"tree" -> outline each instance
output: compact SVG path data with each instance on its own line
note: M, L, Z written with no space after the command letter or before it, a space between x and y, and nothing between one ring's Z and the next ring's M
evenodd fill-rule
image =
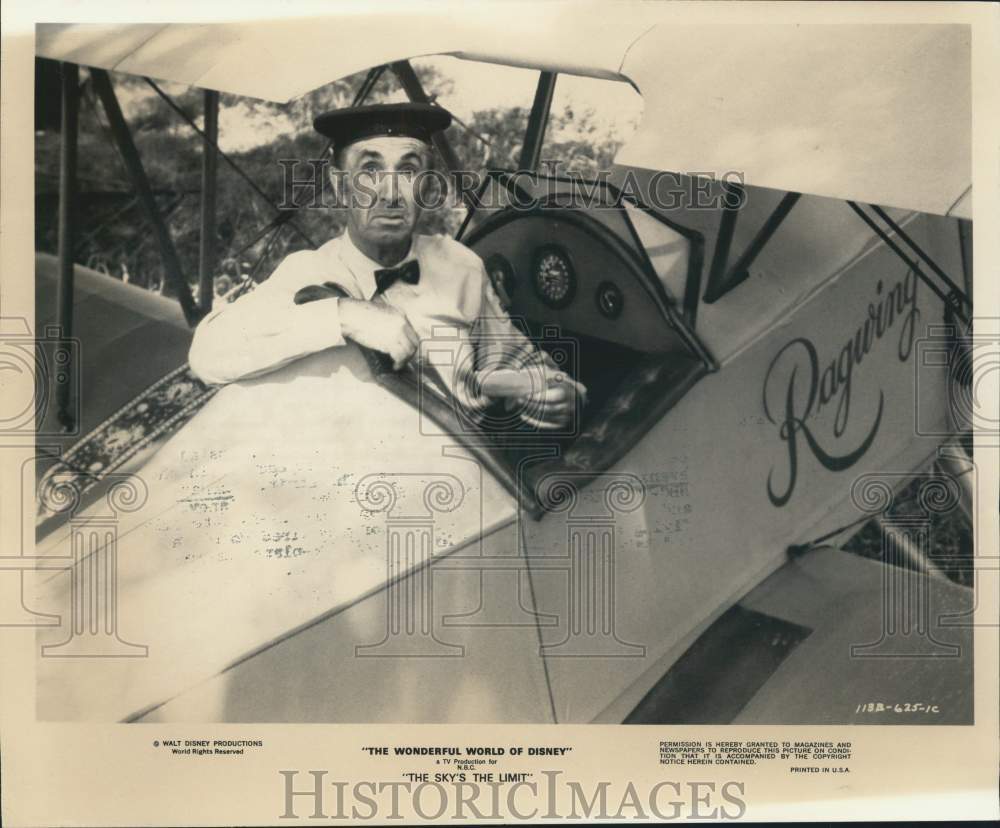
M227 94L220 95L220 123L231 114L271 128L276 136L251 149L227 154L266 197L262 196L222 159L218 168L216 249L219 273L265 278L289 252L323 242L337 234L344 221L339 211L325 206L303 206L290 215L271 206L283 203L285 180L281 159L320 162L326 144L312 129L313 118L322 112L351 105L368 72L331 82L285 105ZM82 220L75 257L79 263L95 263L113 275L162 292L166 283L158 249L109 133L102 108L87 81L85 85L80 120L79 178ZM122 98L129 100L128 123L159 206L165 216L187 280L193 284L197 277L200 230L202 139L141 78L115 74L112 79ZM529 113L524 108L486 108L475 112L467 125L456 120L445 134L464 170L515 169ZM609 165L619 143L615 136L601 135L590 112L577 113L568 107L550 117L544 155L566 161L564 170L591 176ZM55 253L59 134L42 130L36 138L36 247ZM423 215L420 232L454 232L463 213L453 198L442 207ZM200 89L171 89L173 102L196 123L202 123L203 95ZM451 92L451 82L430 66L415 68L422 85L432 100ZM390 70L382 73L368 95L367 102L406 99Z

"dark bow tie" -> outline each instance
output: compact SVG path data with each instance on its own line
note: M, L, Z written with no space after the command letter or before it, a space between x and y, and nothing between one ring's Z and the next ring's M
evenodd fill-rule
M419 262L415 259L406 262L394 268L379 269L374 271L374 275L376 283L376 295L382 294L393 284L398 280L414 285L419 282L420 274Z

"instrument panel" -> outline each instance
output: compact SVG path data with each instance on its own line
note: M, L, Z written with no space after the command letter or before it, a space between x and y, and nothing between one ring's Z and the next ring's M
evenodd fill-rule
M666 302L654 282L617 237L594 219L582 214L550 209L543 212L502 215L477 227L468 241L471 248L484 259L486 270L503 307L513 316L522 316L532 322L558 325L564 333L575 333L619 344L642 352L663 352L678 349L680 342L666 309Z

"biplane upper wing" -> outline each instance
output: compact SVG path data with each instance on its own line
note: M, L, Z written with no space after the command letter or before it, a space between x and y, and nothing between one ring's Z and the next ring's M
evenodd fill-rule
M625 16L617 22L574 12L561 4L536 4L514 37L509 13L498 4L477 10L477 14L462 18L432 5L407 8L391 4L367 7L363 12L332 8L330 17L209 24L104 25L100 24L45 24L38 26L36 52L41 56L280 102L291 100L332 81L378 65L422 55L449 54L472 59L600 77L620 79L621 64L628 47L652 26L648 13L640 17Z
M419 8L390 5L363 10L344 5L325 18L211 24L39 25L36 52L41 56L277 101L288 101L326 83L378 64L424 55L449 54L465 58L633 82L642 92L646 108L638 134L619 152L618 163L648 169L707 173L742 172L748 184L970 218L971 146L970 28L964 25L678 24L669 3L618 7L614 17L572 4L534 4L530 9L504 4L477 8L476 15L456 16L440 6L422 4Z
M641 90L646 107L639 131L618 155L617 163L653 169L739 171L754 185L934 213L971 217L971 198L964 198L971 182L971 75L969 27L961 25L716 25L712 26L656 26L631 48L621 69Z

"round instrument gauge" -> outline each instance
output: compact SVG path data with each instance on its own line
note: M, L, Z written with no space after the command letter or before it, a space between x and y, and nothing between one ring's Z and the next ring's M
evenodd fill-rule
M599 284L596 294L596 301L599 311L606 317L610 319L615 319L621 315L624 305L624 295L618 286L608 280Z
M537 249L534 260L534 280L536 293L549 307L560 308L567 306L573 299L576 289L576 276L567 254L562 248L552 245Z
M503 255L498 253L490 256L485 263L485 267L493 287L505 311L511 306L513 297L517 284L513 267Z

